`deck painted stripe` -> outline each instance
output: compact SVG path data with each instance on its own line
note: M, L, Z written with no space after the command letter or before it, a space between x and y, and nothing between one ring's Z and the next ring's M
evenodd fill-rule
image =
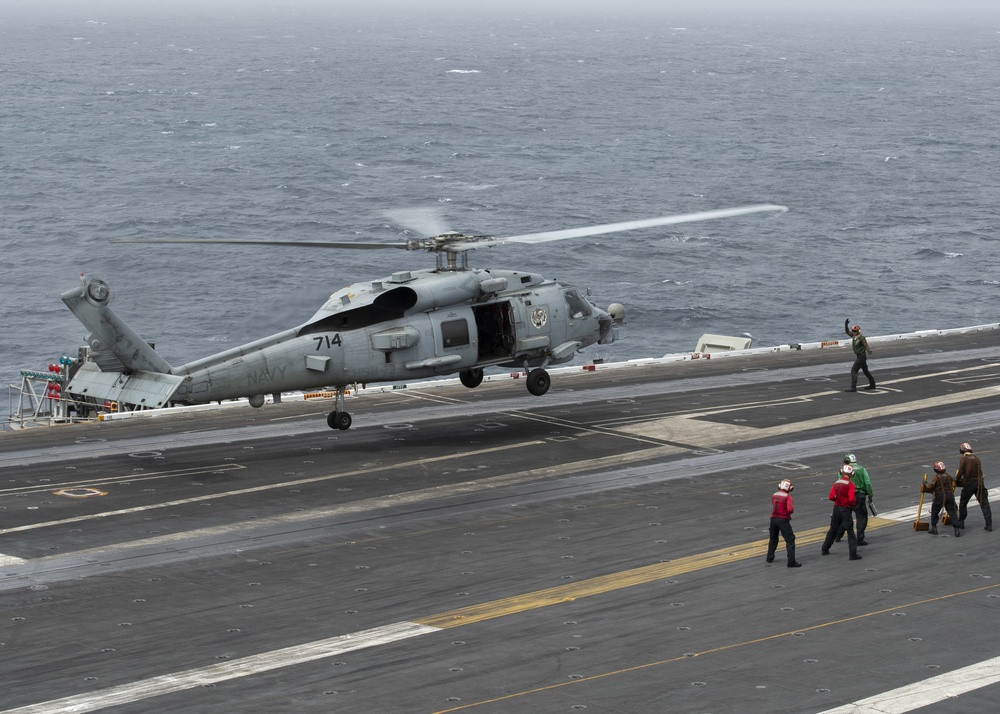
M764 558L769 540L765 539L749 543L693 555L545 589L461 608L414 620L419 623L444 629L515 614L648 583L708 568L754 558ZM796 546L820 543L825 538L829 525L796 533ZM869 521L868 532L899 524L894 521L873 518ZM776 563L784 567L783 544ZM847 556L846 544L842 555Z
M956 598L1000 588L1000 583L963 591L950 593L888 608L857 614L796 629L762 636L750 640L718 645L704 651L687 653L667 659L638 664L623 668L594 674L577 679L562 681L521 691L456 706L434 712L434 714L450 714L479 707L484 705L495 704L545 692L549 692L567 687L575 687L607 678L628 674L724 652L729 652L750 646L796 636L813 631L859 621L878 616L903 611L915 607L939 603ZM885 714L888 710L872 710L864 710L864 714ZM518 711L527 710L522 706Z
M3 567L15 565L20 565L28 562L24 559L14 556L7 555L0 553L0 567Z
M965 693L1000 682L1000 656L970 666L932 677L928 679L861 700L819 713L821 714L903 714L953 698Z
M523 612L652 582L667 577L763 556L769 541L765 539L676 559L671 561L600 576L575 583L484 603L435 615L259 654L207 667L158 676L98 691L4 711L0 714L52 714L68 712L89 712L112 706L122 705L192 688L252 675L361 649L369 648L441 630ZM824 538L828 528L823 527L796 533L796 545L818 543ZM898 526L898 522L872 518L869 523L869 531L889 526Z
M303 644L206 667L155 677L94 692L8 710L5 714L45 714L90 712L108 707L129 704L165 694L217 683L272 670L335 656L340 654L384 645L436 631L438 629L409 622L401 622L364 631Z
M731 444L770 437L797 435L810 430L858 423L863 421L917 412L944 405L995 397L1000 393L1000 386L992 386L925 399L884 403L873 401L871 406L800 421L793 421L771 426L760 427L714 421L711 430L705 430L704 418L770 406L769 402L729 406L719 409L660 417L654 416L635 424L619 427L622 432L659 439L661 433L670 434L675 441L700 444L702 448L715 447L721 448ZM813 399L841 394L839 390L799 396L796 400ZM875 397L883 392L871 392L861 391L858 398ZM775 399L770 404L787 403L788 399Z
M905 508L880 513L878 518L903 522L915 522L917 513L917 506L910 506ZM924 500L921 516L921 520L929 520L931 502L932 500L931 494L927 494ZM974 515L979 514L980 519L982 513L977 501L974 497L969 503L969 514ZM1000 487L987 490L990 502L1000 498ZM956 502L960 493L956 491Z
M399 465L394 463L380 466L367 467L350 471L323 475L210 494L183 499L73 517L52 521L40 522L0 529L0 535L10 533L27 531L111 517L167 508L204 501L215 501L226 498L273 491L353 476L371 474L398 469ZM544 444L542 440L535 440L497 447L493 447L465 453L427 458L414 462L415 467L445 462L469 456L477 456ZM223 526L221 530L232 531L242 524ZM91 486L90 481L79 486ZM428 489L427 493L433 493L436 489Z
M0 489L0 496L29 493L49 493L62 489L104 486L126 482L130 483L184 476L190 476L245 469L246 466L233 463L160 471L139 473L133 472L116 476L103 477L82 483L78 481L59 483L34 484L27 486Z

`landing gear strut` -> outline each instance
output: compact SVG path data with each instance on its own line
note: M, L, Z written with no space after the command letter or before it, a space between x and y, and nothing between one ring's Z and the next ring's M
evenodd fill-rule
M338 387L336 390L335 410L328 414L327 419L328 426L333 429L345 430L349 429L352 423L352 417L344 408L346 387Z

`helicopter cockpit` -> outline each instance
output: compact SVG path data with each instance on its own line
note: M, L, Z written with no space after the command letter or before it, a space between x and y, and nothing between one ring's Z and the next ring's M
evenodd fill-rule
M563 292L569 311L570 319L580 319L588 317L593 314L593 307L587 299L580 294L579 289L566 283L560 282L558 284L563 288Z

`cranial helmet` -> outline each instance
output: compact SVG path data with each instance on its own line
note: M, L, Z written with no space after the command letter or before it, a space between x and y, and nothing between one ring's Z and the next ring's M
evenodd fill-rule
M854 470L849 464L845 464L840 470L841 475L849 478L854 475Z
M793 485L791 481L787 479L785 479L780 482L778 486L779 490L789 493L793 490Z
M844 455L844 463L856 463L857 461L855 454L849 453Z
M960 446L960 452L962 453L971 452L973 451L970 444L966 442L963 442Z
M944 463L940 461L933 463L933 468L935 472L939 473L943 473L946 471L946 467Z
M859 332L862 330L861 329L860 325L857 325L857 324L852 327L852 332Z

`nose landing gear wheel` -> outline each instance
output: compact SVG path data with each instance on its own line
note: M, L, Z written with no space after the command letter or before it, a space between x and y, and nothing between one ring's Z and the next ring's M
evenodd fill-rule
M476 368L471 368L473 369L464 370L459 373L460 380L463 385L470 389L474 388L480 385L484 378L484 373L482 369Z
M551 379L546 370L539 368L529 372L527 376L527 388L530 393L535 396L542 396L547 392L551 384Z

